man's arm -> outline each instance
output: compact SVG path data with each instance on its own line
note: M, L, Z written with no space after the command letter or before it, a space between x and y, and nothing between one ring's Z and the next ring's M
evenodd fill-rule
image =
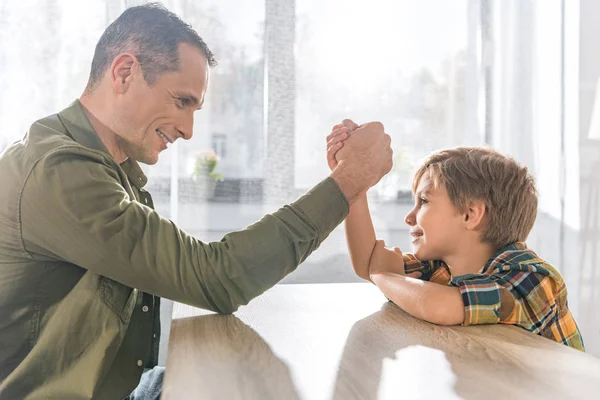
M153 210L130 198L122 186L124 178L99 156L76 149L58 151L42 159L31 174L22 195L22 234L25 247L33 257L44 256L66 261L143 291L200 307L223 312L232 312L272 286L297 267L329 234L347 216L348 202L332 178L327 178L306 195L241 231L228 234L219 242L205 243L192 237Z
M460 290L456 288L392 273L385 272L371 275L371 279L388 299L410 314L420 319L440 325L457 325L464 322L464 306L461 295Z
M127 178L108 156L76 146L62 148L42 157L29 175L20 199L22 243L31 257L65 261L148 293L220 312L231 312L274 285L306 259L344 218L348 211L348 204L373 185L391 168L391 153L388 136L384 134L381 124L372 124L354 139L347 141L347 147L354 147L353 153L336 167L336 171L301 198L241 231L228 234L220 242L204 243L192 237L156 212L131 198L124 189Z

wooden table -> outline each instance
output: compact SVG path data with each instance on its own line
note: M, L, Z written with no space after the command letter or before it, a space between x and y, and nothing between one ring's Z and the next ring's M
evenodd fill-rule
M413 318L385 299L373 284L343 284L278 285L232 315L223 316L180 304L175 304L167 360L163 399L332 399L336 400L357 399L538 399L600 398L600 360L552 341L511 326L441 327Z

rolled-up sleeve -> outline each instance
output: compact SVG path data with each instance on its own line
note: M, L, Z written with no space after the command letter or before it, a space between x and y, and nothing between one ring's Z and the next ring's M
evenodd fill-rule
M39 161L28 178L21 197L21 229L23 244L33 257L49 257L68 262L110 278L128 286L169 299L220 312L232 312L269 288L293 270L311 254L348 213L348 201L332 178L325 179L304 196L243 230L227 234L220 242L204 243L192 237L156 212L131 198L125 188L124 176L112 163L97 152L63 148L49 154Z
M494 324L500 322L500 315L501 301L500 292L502 289L497 283L487 277L476 279L460 281L459 288L464 305L465 316L463 325Z
M552 288L552 278L538 273L511 270L487 276L471 275L455 278L451 283L458 287L462 296L465 314L463 325L495 324L500 323L516 325L537 334L555 319L555 300Z

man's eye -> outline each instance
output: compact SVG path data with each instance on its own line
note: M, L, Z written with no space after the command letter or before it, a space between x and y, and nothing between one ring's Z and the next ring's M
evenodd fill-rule
M189 105L190 100L186 98L179 98L179 103L181 107L185 107Z

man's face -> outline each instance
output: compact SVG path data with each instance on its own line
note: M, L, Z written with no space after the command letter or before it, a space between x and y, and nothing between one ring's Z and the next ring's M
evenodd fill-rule
M155 164L158 160L159 153L164 150L172 143L179 138L190 139L193 134L193 122L194 112L202 107L209 79L209 68L207 60L200 50L190 45L184 43L179 46L180 67L178 71L162 73L151 87L142 77L141 69L137 69L134 73L132 82L120 103L117 112L119 145L128 157L146 164Z
M444 186L435 188L428 171L422 177L415 193L415 206L405 218L405 222L410 226L414 253L419 260L439 260L444 261L459 250L466 233L463 222L464 216L455 209Z

